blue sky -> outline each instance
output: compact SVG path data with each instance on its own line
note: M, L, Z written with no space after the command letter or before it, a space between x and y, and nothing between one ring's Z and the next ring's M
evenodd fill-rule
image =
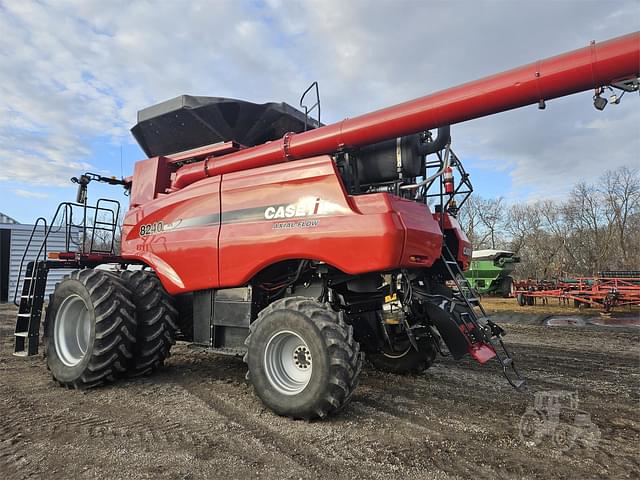
M122 167L125 176L131 173L134 161L144 156L127 130L135 123L137 110L183 93L240 98L256 102L285 101L295 106L301 92L315 79L320 83L325 123L390 105L506 69L632 31L640 25L639 0L593 1L421 1L361 0L257 1L119 1L67 0L33 2L0 0L0 166L0 211L28 224L39 215L49 216L60 201L75 199L75 188L67 179L85 171L120 176ZM593 110L590 91L550 102L543 113L534 106L453 126L454 148L465 163L480 196L504 196L508 202L562 197L576 180L594 181L606 168L637 164L640 157L640 112L637 95L626 97L621 105L609 106L603 113ZM119 187L90 185L90 197L114 196L126 203Z

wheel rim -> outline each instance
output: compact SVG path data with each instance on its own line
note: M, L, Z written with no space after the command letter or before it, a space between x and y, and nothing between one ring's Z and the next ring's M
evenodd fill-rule
M407 355L413 348L410 344L404 351L399 352L395 351L393 352L385 348L382 352L385 357L392 359L398 359L403 357Z
M312 374L312 358L310 350L304 340L298 335L291 331L280 331L273 335L269 340L265 349L264 362L266 377L274 388L281 393L287 395L294 395L303 391L308 384Z
M54 337L54 342L57 354L61 361L67 366L73 367L81 362L84 358L87 352L90 341L91 329L91 321L89 311L85 302L79 295L70 295L63 301L58 310L55 318Z
M381 353L386 357L392 359L397 359L405 357L413 348L408 336L404 335L403 337L394 340L397 349L393 349L392 345L385 344L383 348Z

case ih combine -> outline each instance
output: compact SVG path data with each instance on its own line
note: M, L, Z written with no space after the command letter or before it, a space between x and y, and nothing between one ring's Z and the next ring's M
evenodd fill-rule
M162 364L177 337L222 353L245 356L249 378L262 402L279 414L306 419L326 416L346 406L357 385L364 352L376 368L397 373L424 371L440 352L458 359L468 354L482 364L494 358L510 383L520 390L525 385L501 339L503 330L488 319L461 272L469 266L472 248L455 218L457 209L471 191L469 178L450 146L449 125L531 104L544 108L546 100L593 89L596 108L603 109L605 87L629 92L638 90L640 33L633 33L378 111L325 126L285 104L257 105L237 100L184 96L141 111L132 132L149 158L136 163L133 176L119 181L87 173L74 181L79 184L78 202L61 204L49 230L64 227L70 233L67 250L27 264L15 333L15 353L25 356L37 353L46 275L53 268L75 268L50 297L44 324L46 364L62 386L79 389L99 385L125 374L147 374ZM113 247L120 204L103 198L93 206L87 205L87 184L93 180L123 185L130 192L130 206L124 216L120 254ZM72 232L82 231L82 240L74 252ZM117 264L117 270L95 268L105 264Z

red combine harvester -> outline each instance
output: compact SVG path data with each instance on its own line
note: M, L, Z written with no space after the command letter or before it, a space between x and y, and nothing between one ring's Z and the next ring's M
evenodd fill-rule
M531 104L544 108L547 100L594 88L594 105L602 110L605 88L637 92L640 69L640 33L634 33L374 112L326 126L286 104L257 104L221 98L183 96L141 111L132 132L149 158L136 163L133 176L119 181L88 173L73 181L79 184L78 202L61 204L51 227L82 232L79 247L27 264L15 334L15 353L24 356L37 353L45 280L50 268L75 268L57 287L49 301L44 324L46 359L54 378L63 386L87 389L126 374L146 374L161 366L176 338L207 346L214 352L245 356L249 378L262 401L278 414L305 419L324 417L346 406L356 387L365 351L374 368L397 373L425 371L440 353L459 359L468 354L482 364L494 358L511 385L518 389L526 387L501 339L504 331L487 317L461 272L469 266L472 248L456 219L457 210L472 191L468 175L451 148L448 126L452 124ZM100 199L94 207L87 204L87 186L92 180L121 185L130 192L130 205L123 222L120 254L114 247L119 211L117 202ZM109 271L102 264L118 265Z

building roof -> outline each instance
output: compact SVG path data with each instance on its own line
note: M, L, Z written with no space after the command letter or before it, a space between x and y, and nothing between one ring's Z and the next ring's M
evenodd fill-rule
M20 222L18 222L14 219L0 212L0 224L17 224Z

